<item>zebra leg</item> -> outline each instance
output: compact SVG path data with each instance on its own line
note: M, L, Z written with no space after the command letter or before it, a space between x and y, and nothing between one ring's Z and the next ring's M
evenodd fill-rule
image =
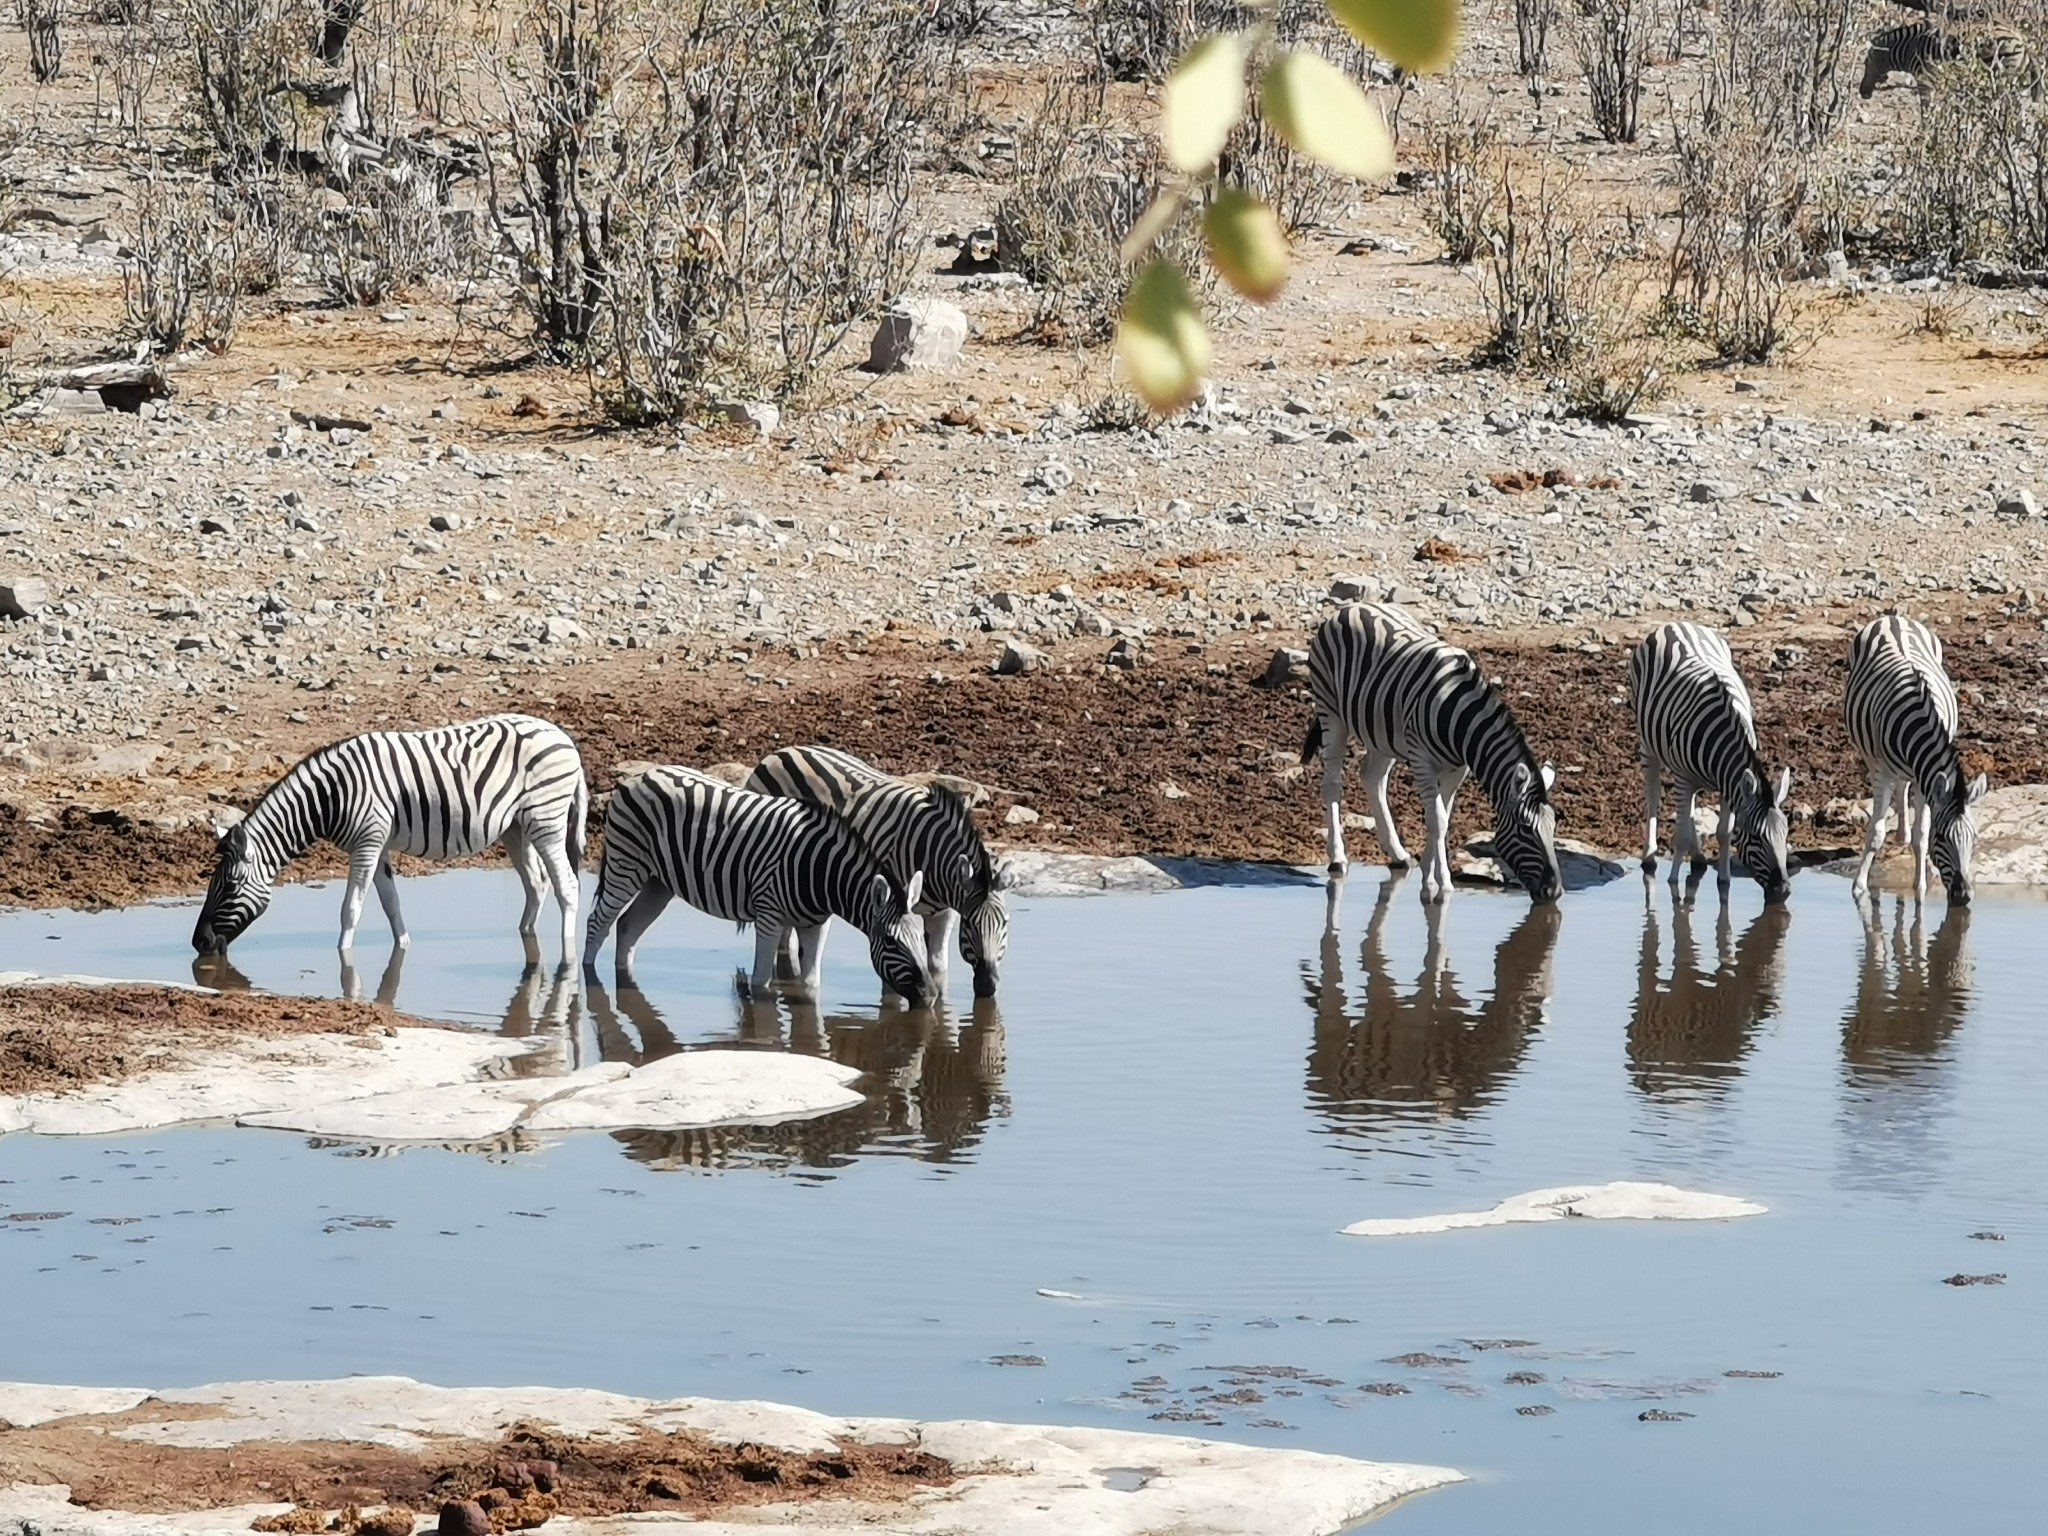
M530 936L536 933L538 915L542 904L543 868L537 851L523 829L516 822L505 831L503 846L521 882L524 894L524 904L517 931L522 935Z
M1641 867L1646 874L1654 874L1658 847L1657 826L1662 796L1662 764L1647 757L1642 761L1646 832ZM1674 847L1674 866L1678 857Z
M629 874L607 857L600 869L597 892L586 928L583 955L583 969L594 976L597 953L621 914L640 893L646 882L637 871Z
M1443 801L1438 791L1438 775L1430 765L1414 764L1412 769L1417 791L1425 810L1425 850L1423 856L1422 898L1425 904L1437 903L1447 898L1449 887L1448 873L1447 832Z
M1924 794L1915 789L1909 798L1912 854L1914 865L1914 892L1916 903L1924 899L1928 882L1929 858L1928 853L1931 830L1931 803Z
M563 841L549 840L538 850L560 914L560 966L565 969L570 965L575 945L575 934L580 905L580 882L578 872Z
M797 980L801 974L801 963L797 930L792 927L784 930L778 950L776 965L776 981L781 982Z
M1862 857L1852 884L1852 896L1859 901L1867 896L1869 871L1886 838L1888 818L1895 788L1891 774L1877 769L1873 774L1870 813L1866 827Z
M402 951L409 947L409 935L401 913L394 875L387 855L379 857L374 880L375 890L392 932L394 951Z
M1322 796L1326 819L1327 874L1342 878L1348 865L1342 830L1341 791L1348 736L1348 729L1340 718L1324 717L1322 721Z
M369 886L377 876L384 857L382 843L380 839L373 844L350 851L350 865L340 915L340 930L338 949L343 952L351 951Z
M820 983L824 945L830 922L829 918L813 926L796 928L792 930L800 958L797 980L805 995L815 997Z
M763 922L757 919L755 925L755 959L750 978L750 995L764 997L770 995L775 979L776 965L787 929L779 920Z
M1372 753L1367 756L1362 771L1374 819L1376 835L1392 870L1406 869L1413 860L1401 840L1387 798L1388 783L1395 759L1391 754Z
M949 969L950 956L960 915L950 908L941 908L926 916L924 921L928 960L927 973L937 996L943 996Z
M1674 784L1673 865L1669 878L1675 885L1680 878L1679 865L1688 861L1697 869L1704 868L1706 862L1703 842L1698 828L1697 811L1698 785L1688 784Z
M620 986L630 985L633 972L633 961L639 940L672 899L672 893L659 883L651 883L642 888L617 921L618 931L615 952L615 973Z
M1724 796L1718 812L1717 829L1717 883L1724 897L1732 882L1732 833L1734 818L1732 806Z

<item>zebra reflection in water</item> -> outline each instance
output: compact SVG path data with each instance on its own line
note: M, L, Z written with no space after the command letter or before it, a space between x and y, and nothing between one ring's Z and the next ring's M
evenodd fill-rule
M944 1008L885 1008L877 1015L827 1015L805 998L738 999L731 1036L713 1046L783 1050L831 1059L865 1074L854 1086L866 1095L863 1104L815 1119L772 1125L613 1133L630 1158L659 1169L738 1166L840 1168L862 1155L909 1155L926 1162L949 1163L971 1156L994 1119L1007 1117L1010 1107L1002 1086L1005 1063L1003 1024L994 998L980 998L957 1029ZM679 1042L658 1008L636 987L620 987L613 993L586 981L585 994L601 1059L639 1065L692 1047Z
M1972 907L1949 904L1929 940L1920 903L1903 894L1893 899L1887 926L1883 898L1857 908L1863 920L1863 940L1855 997L1843 1016L1840 1127L1841 1181L1848 1186L1903 1194L1927 1188L1936 1179L1946 1151L1938 1131L1954 1090L1949 1073L1954 1039L1972 1004L1972 966L1967 943Z
M1562 919L1555 904L1532 905L1494 950L1492 993L1477 1004L1466 998L1446 954L1444 905L1424 906L1425 952L1419 975L1410 987L1396 980L1386 952L1386 923L1403 877L1394 874L1380 883L1362 944L1360 990L1347 990L1338 920L1342 886L1331 885L1317 967L1302 966L1303 992L1316 1021L1306 1074L1310 1099L1340 1134L1373 1133L1436 1119L1461 1119L1492 1104L1520 1065L1534 1031L1545 1021L1551 991L1551 961Z
M1778 1015L1783 983L1783 943L1791 919L1785 906L1767 902L1736 939L1726 891L1718 894L1714 931L1715 958L1711 968L1702 962L1693 929L1695 898L1703 871L1694 873L1673 895L1671 968L1668 981L1662 977L1656 882L1645 875L1645 905L1638 971L1638 989L1627 1032L1627 1058L1635 1089L1651 1097L1721 1090L1740 1075L1760 1024Z

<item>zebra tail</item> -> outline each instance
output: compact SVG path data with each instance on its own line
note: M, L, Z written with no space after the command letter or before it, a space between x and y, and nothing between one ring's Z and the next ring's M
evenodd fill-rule
M583 867L588 841L587 819L589 808L589 793L587 780L580 776L572 801L566 838L568 855L573 869L580 871Z
M1304 740L1299 761L1304 766L1314 761L1321 753L1324 736L1321 714L1317 713L1311 717Z

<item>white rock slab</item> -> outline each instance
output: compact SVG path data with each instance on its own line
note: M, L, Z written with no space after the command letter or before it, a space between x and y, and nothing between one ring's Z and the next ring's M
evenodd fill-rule
M229 1383L153 1394L167 1402L213 1405L225 1411L219 1418L121 1426L117 1436L154 1445L216 1447L255 1441L365 1441L418 1450L436 1435L493 1438L521 1421L547 1423L576 1436L625 1436L645 1428L690 1428L730 1443L767 1443L798 1452L826 1450L839 1437L886 1443L916 1442L962 1469L991 1468L901 1504L880 1506L838 1501L754 1507L739 1521L664 1519L550 1521L548 1531L579 1536L629 1529L683 1536L760 1536L763 1531L802 1531L808 1536L1095 1536L1323 1536L1357 1523L1403 1497L1462 1480L1456 1471L1128 1431L952 1421L835 1418L779 1404L689 1399L661 1402L581 1389L443 1389L400 1377L365 1377L338 1381ZM248 1530L249 1521L279 1506L153 1517L72 1509L65 1489L43 1486L0 1489L0 1518L34 1520L46 1536L90 1531L105 1536L200 1536ZM49 1390L0 1385L0 1417L15 1394Z
M318 1034L237 1041L206 1053L202 1060L110 1084L64 1093L39 1093L0 1099L0 1116L11 1106L19 1129L47 1135L112 1134L185 1123L249 1118L295 1106L321 1104L475 1080L488 1068L527 1049L530 1043L453 1030L402 1028L390 1035L339 1036Z
M290 1503L248 1505L182 1514L139 1514L83 1508L70 1504L71 1490L67 1485L15 1485L0 1489L0 1519L11 1523L0 1528L2 1536L119 1536L247 1536L255 1520L291 1512Z
M25 1428L79 1414L110 1414L124 1412L142 1402L150 1395L146 1388L111 1388L32 1384L9 1384L0 1389L0 1420L17 1428Z
M1716 1220L1763 1214L1767 1207L1734 1197L1684 1190L1662 1183L1621 1181L1604 1184L1568 1186L1535 1191L1508 1198L1490 1210L1410 1218L1385 1218L1360 1221L1341 1229L1344 1235L1371 1236L1405 1235L1578 1218L1598 1219Z
M333 1139L387 1142L430 1141L435 1143L481 1141L510 1133L544 1102L624 1077L633 1070L625 1064L612 1062L565 1075L458 1083L294 1107L239 1117L237 1123L249 1127L290 1130Z
M0 986L10 987L48 985L92 987L124 987L145 986L190 992L205 995L217 995L216 989L200 986L188 981L120 979L78 974L42 973L27 971L0 971Z
M710 1050L679 1053L632 1070L627 1076L542 1102L522 1124L533 1131L693 1128L721 1124L768 1124L819 1116L860 1104L862 1095L848 1086L862 1075L859 1070L818 1058L757 1051Z
M1976 839L1973 860L1973 879L1984 884L2048 884L2048 785L2020 785L1991 790L1976 807Z

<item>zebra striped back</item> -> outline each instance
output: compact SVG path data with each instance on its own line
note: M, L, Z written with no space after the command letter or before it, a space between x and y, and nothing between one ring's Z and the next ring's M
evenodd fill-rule
M1937 65L1969 56L1994 71L2023 67L2028 57L2027 40L2018 33L1999 26L1941 26L1926 20L1883 29L1871 37L1858 94L1868 100L1890 72L1921 76Z
M1439 639L1403 609L1386 603L1345 605L1318 627L1309 646L1310 688L1319 717L1303 755L1306 762L1321 742L1321 720L1339 720L1372 751L1390 754L1421 769L1463 767L1479 780L1496 812L1496 853L1536 901L1554 900L1560 889L1547 780L1512 713L1466 652Z
M1975 832L1969 808L1983 792L1983 778L1965 783L1958 744L1959 712L1956 691L1946 671L1943 644L1924 624L1899 613L1870 620L1854 638L1844 699L1844 718L1850 735L1874 775L1908 781L1926 803L1930 812L1929 853L1953 900L1968 901ZM1883 815L1886 807L1872 805L1873 819Z
M573 871L584 855L587 785L579 753L569 735L551 722L520 714L505 714L426 730L369 732L317 749L278 780L221 840L217 866L195 935L224 946L266 907L277 872L317 841L326 840L355 856L394 850L438 861L474 855L503 840L522 839L547 848L559 839Z
M1695 623L1670 623L1651 631L1631 653L1629 676L1641 755L1646 764L1662 766L1686 793L1711 789L1732 812L1734 848L1771 900L1781 899L1789 880L1788 828L1782 805L1789 783L1789 770L1773 790L1758 752L1752 701L1723 636Z
M653 884L714 916L776 932L819 926L837 915L866 933L876 971L886 985L913 1003L923 998L925 963L921 930L909 910L914 894L890 874L886 862L846 817L822 805L738 789L694 770L659 766L621 778L610 799L596 905L586 939L585 962L589 965L624 900Z
M961 914L961 954L974 970L977 995L993 996L1007 945L1008 917L996 866L961 796L936 785L916 786L882 772L849 752L822 746L796 746L778 750L762 760L746 783L748 790L809 801L843 812L901 880L920 870L925 878L918 911L928 914L947 909Z

